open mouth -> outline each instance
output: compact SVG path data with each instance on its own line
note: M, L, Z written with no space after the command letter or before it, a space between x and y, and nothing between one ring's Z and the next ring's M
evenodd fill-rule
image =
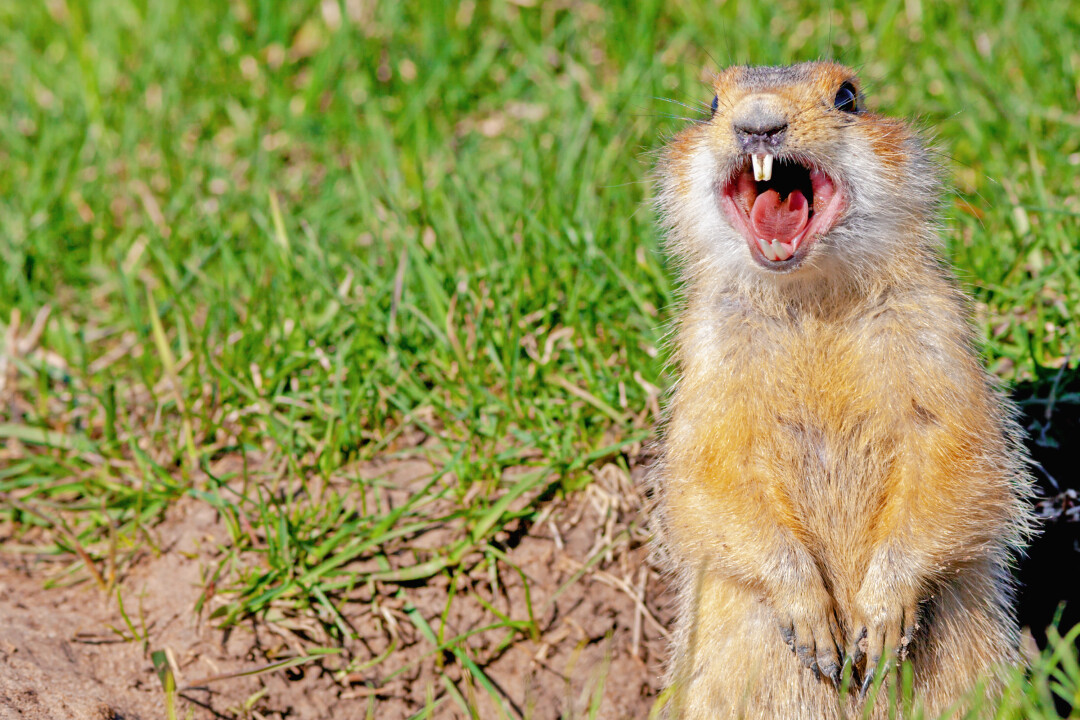
M816 239L834 226L843 207L844 199L842 191L827 174L819 169L797 162L766 155L745 155L743 166L720 188L721 206L735 228L743 234L756 261L763 266L775 270L789 269L799 265Z

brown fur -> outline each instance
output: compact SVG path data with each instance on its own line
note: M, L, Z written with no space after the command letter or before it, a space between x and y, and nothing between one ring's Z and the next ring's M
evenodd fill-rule
M856 691L842 698L827 677L832 662L899 647L912 663L915 696L932 714L943 711L983 678L993 696L1003 667L1016 663L1018 639L1007 563L1030 530L1029 481L1011 410L984 370L975 349L967 302L941 260L936 221L940 181L922 143L903 123L871 113L843 114L831 105L840 83L854 80L852 70L827 62L782 69L732 68L717 76L717 113L673 137L659 162L659 205L670 251L681 265L685 303L677 323L675 362L679 378L670 400L661 461L651 477L658 495L659 549L679 587L680 606L669 674L672 718L836 718L862 706ZM752 94L785 110L790 126L782 155L823 167L844 189L848 200L838 223L811 247L803 265L791 273L774 273L752 263L747 245L715 206L717 187L741 163L729 112ZM885 699L877 701L872 717L888 717ZM868 659L859 659L855 673L868 673ZM793 653L780 629L793 631Z

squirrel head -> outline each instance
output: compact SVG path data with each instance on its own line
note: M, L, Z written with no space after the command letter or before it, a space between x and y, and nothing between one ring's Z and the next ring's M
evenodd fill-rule
M852 276L881 269L893 260L936 241L935 222L940 183L938 173L919 137L902 122L865 110L859 80L851 69L832 62L813 62L784 67L731 67L715 77L711 116L676 134L660 156L658 203L672 251L690 272L734 273L751 282L776 284L821 277Z

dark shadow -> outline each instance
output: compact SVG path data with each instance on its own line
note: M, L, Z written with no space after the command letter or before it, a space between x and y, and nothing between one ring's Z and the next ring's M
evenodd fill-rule
M1025 442L1036 465L1032 470L1040 496L1036 501L1037 510L1043 517L1040 534L1033 540L1018 569L1019 589L1019 617L1021 625L1029 627L1041 649L1046 643L1046 628L1053 623L1062 602L1064 606L1059 624L1062 634L1080 622L1080 584L1075 581L1080 565L1080 475L1077 471L1080 454L1080 366L1061 370L1041 369L1037 380L1019 385L1012 395L1022 411L1021 423L1026 433Z

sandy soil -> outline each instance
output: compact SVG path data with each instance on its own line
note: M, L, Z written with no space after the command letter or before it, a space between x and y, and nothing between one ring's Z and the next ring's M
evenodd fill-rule
M224 632L193 609L206 590L203 578L227 532L220 517L210 506L187 499L176 504L155 531L162 552L142 552L118 585L128 616L144 641L131 635L115 599L90 582L46 589L42 582L49 577L63 585L62 563L35 561L24 555L0 554L0 718L75 720L165 718L164 697L148 651L168 649L174 657L180 686L301 653L313 630L297 617L273 622L251 620ZM607 488L602 480L571 503L555 501L546 519L505 539L508 556L528 579L541 634L502 646L505 630L476 634L467 641L514 716L539 718L582 717L599 691L600 718L645 718L654 700L661 672L668 598L639 541L643 534L629 532L639 507L614 500L623 488ZM337 678L338 658L249 677L230 679L183 691L179 717L193 709L194 717L319 718L405 718L422 709L426 700L444 693L435 669L438 661L466 694L474 688L451 656L428 656L432 647L403 615L408 609L389 586L376 599L360 591L345 604L344 618L360 637L348 650L360 661L375 658L396 641L397 648L386 662ZM513 617L524 616L524 588L519 574L501 571L496 590L487 574L463 576L448 622L446 638L490 623L493 616L469 596L478 595ZM438 629L448 590L446 579L408 588L408 598L433 627ZM633 537L588 569L583 566L602 540L622 532ZM430 469L415 463L395 468L403 488ZM500 717L486 693L475 687L483 717ZM449 700L439 706L433 717L462 717Z

